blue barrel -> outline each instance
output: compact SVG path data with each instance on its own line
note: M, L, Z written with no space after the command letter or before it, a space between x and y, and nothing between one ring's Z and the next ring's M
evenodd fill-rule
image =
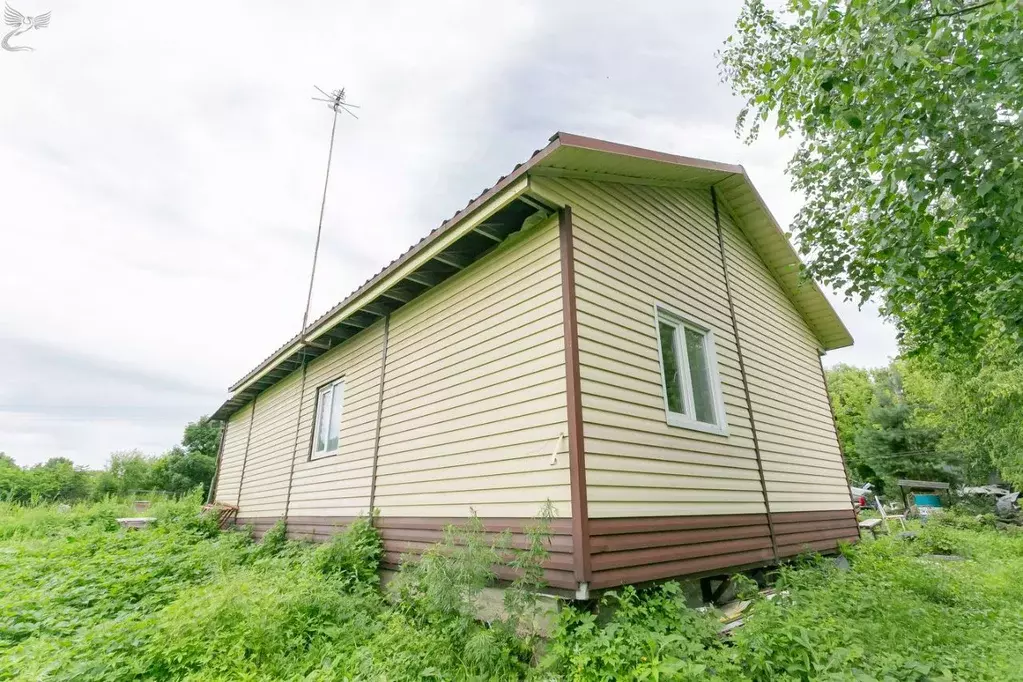
M914 502L917 507L938 508L943 506L940 496L935 494L914 494Z

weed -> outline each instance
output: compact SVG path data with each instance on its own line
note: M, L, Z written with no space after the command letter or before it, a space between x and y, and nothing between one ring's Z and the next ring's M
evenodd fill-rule
M552 523L556 515L554 505L548 500L541 509L535 523L524 529L528 544L526 548L515 552L509 565L517 575L504 594L504 606L509 618L508 626L532 639L538 635L538 620L542 611L540 600L540 594L547 584L544 574L544 564L548 561L550 554L548 547L551 543L552 536Z
M507 537L489 540L483 521L474 512L463 526L448 526L440 543L427 549L419 558L404 557L394 585L400 608L410 615L427 620L440 620L452 617L470 618L477 612L477 599L484 588L495 579L493 567L500 562L502 547L507 544Z
M379 534L368 517L359 517L329 541L319 546L312 554L312 567L319 574L336 578L345 586L366 585L376 585L379 581L379 565L383 550L383 545Z
M275 522L263 535L259 547L253 555L257 558L270 558L275 557L284 551L288 544L286 523L282 519Z
M743 574L737 574L731 577L731 583L736 599L743 600L753 600L760 596L760 587L755 580Z

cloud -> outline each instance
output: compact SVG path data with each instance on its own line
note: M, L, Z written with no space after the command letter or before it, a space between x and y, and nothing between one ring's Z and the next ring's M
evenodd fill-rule
M230 384L298 330L305 296L331 122L328 109L310 100L313 83L328 89L344 85L361 118L340 120L312 316L338 301L561 129L691 155L744 163L781 220L799 208L781 172L792 146L774 139L746 148L731 133L736 103L718 80L714 54L738 12L738 3L584 3L358 2L346 3L192 2L156 5L118 0L100 5L54 4L51 26L30 36L35 53L0 53L0 160L0 339L0 371L5 374L0 446L21 461L37 461L57 453L97 466L115 449L138 445L158 452L176 442L185 421L215 408ZM881 347L892 336L869 311L845 316L858 340L861 329ZM52 9L41 0L22 0L22 13ZM881 362L867 347L861 356L870 364Z

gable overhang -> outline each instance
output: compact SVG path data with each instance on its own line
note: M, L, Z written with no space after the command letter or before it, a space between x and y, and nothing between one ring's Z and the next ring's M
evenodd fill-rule
M550 214L560 206L529 180L530 176L572 177L595 180L696 188L715 187L726 209L746 235L819 340L823 351L850 345L853 340L817 285L801 275L800 259L751 183L742 167L658 152L565 133L556 133L546 146L473 200L341 302L305 328L228 389L232 395L211 417L223 421L250 402L256 395L279 382L306 363L327 352L488 254L505 240L522 229L524 222L537 214Z

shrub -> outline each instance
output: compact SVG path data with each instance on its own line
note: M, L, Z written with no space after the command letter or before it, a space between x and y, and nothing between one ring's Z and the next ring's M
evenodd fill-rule
M951 530L956 527L935 523L928 523L918 534L913 544L918 553L926 554L969 556L969 549L962 543L960 535ZM979 529L979 523L974 528Z
M264 533L259 546L253 555L258 559L275 557L282 553L288 544L287 533L287 525L283 519L278 519L273 526Z
M448 526L440 543L427 549L419 558L405 556L393 586L401 608L409 614L428 620L440 620L448 618L470 618L476 613L476 603L480 593L495 577L493 568L500 560L501 550L507 543L507 536L499 536L495 541L488 541L483 521L473 512L464 526Z
M312 568L320 574L337 578L343 585L376 585L379 581L379 564L384 549L379 533L369 518L359 517L329 541L319 546L312 555Z

